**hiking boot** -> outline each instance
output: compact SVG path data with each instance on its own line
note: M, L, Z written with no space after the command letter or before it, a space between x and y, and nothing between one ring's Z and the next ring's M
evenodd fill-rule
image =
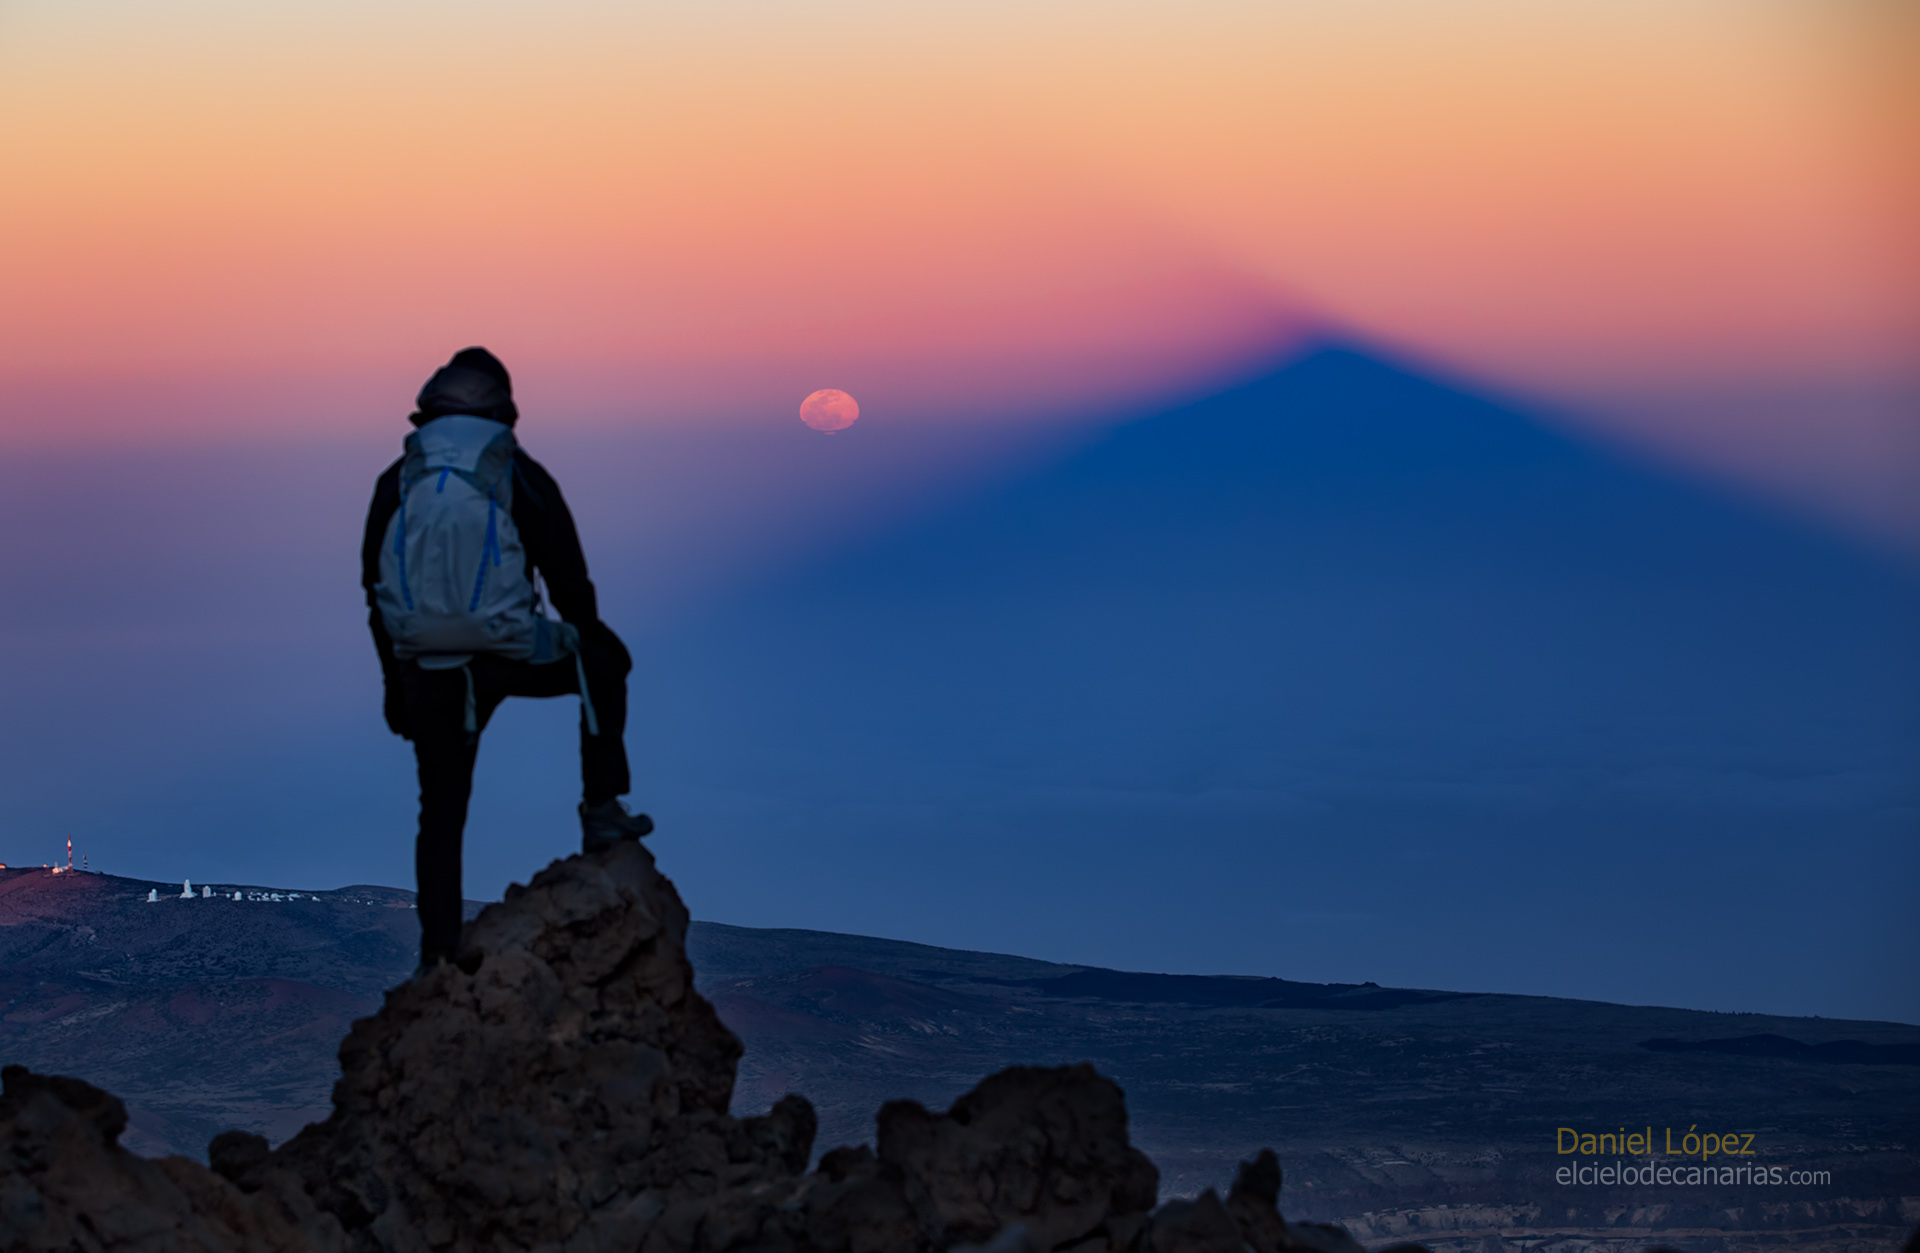
M583 801L579 807L583 831L582 852L591 853L601 851L622 840L638 840L654 831L654 823L648 815L630 813L624 804L614 798L590 809Z

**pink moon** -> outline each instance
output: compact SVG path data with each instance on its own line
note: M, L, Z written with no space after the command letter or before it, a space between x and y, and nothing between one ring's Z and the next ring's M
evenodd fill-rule
M852 425L860 415L858 405L848 393L837 389L828 388L815 391L803 401L799 411L801 420L813 430L829 433L840 431Z

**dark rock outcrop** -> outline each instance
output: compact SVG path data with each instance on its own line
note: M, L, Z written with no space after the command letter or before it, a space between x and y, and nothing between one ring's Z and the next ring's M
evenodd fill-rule
M342 1070L331 1118L300 1133L276 1154L350 1233L356 1247L406 1252L454 1246L485 1249L633 1247L653 1212L725 1189L791 1177L805 1168L813 1133L812 1110L797 1100L758 1120L737 1121L726 1114L741 1046L694 987L684 948L687 911L642 847L628 843L604 854L562 861L469 924L459 958L391 991L381 1012L356 1024L341 1050Z
M936 1247L983 1242L1016 1225L1025 1227L1029 1242L1042 1249L1079 1245L1100 1239L1127 1248L1157 1201L1158 1171L1128 1140L1124 1095L1117 1086L1083 1065L1058 1069L1012 1068L989 1078L939 1116L908 1100L889 1103L878 1113L878 1157L900 1169L917 1221Z
M425 1253L436 1250L566 1253L905 1253L1074 1250L1078 1253L1353 1253L1358 1247L1340 1229L1286 1224L1275 1207L1282 1176L1271 1152L1244 1166L1225 1203L1213 1192L1156 1209L1158 1172L1128 1141L1124 1094L1090 1067L1013 1068L991 1077L939 1115L905 1100L881 1108L876 1148L835 1148L809 1174L815 1116L805 1099L789 1095L764 1116L738 1120L727 1113L741 1046L695 989L684 946L688 912L641 845L559 861L470 923L459 958L389 992L380 1013L356 1023L343 1046L333 1114L273 1151L260 1136L228 1131L209 1145L210 1169L183 1158L142 1159L117 1145L126 1115L118 1100L80 1081L7 1069L0 1115L0 1247L9 1250L261 1250L270 1253Z
M1263 1150L1253 1160L1242 1163L1225 1203L1210 1188L1193 1201L1173 1200L1156 1210L1140 1247L1141 1253L1223 1253L1227 1250L1250 1250L1254 1253L1362 1253L1361 1247L1340 1227L1314 1223L1288 1224L1276 1208L1283 1174L1272 1150Z
M0 1248L12 1253L77 1250L245 1250L263 1253L332 1253L341 1248L339 1224L316 1208L300 1189L248 1193L186 1158L149 1160L127 1152L116 1143L127 1122L120 1100L77 1079L42 1076L11 1065L0 1073L5 1088L0 1098Z

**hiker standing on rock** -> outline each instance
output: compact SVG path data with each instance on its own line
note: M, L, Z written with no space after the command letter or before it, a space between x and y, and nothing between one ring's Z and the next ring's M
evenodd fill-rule
M598 615L596 595L570 513L552 476L519 447L512 431L518 417L507 369L488 350L476 347L460 351L428 380L418 397L403 457L379 476L368 516L362 550L362 578L385 685L385 717L391 730L414 744L421 790L416 854L422 969L453 957L462 924L461 849L479 735L506 696L581 696L582 823L585 852L649 834L654 826L647 814L633 814L617 799L631 788L623 735L631 655ZM541 583L559 620L542 612Z

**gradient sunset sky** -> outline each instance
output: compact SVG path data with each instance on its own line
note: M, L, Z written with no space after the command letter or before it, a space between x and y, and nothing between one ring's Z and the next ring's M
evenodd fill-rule
M1744 477L1886 534L1908 528L1905 416L1916 392L1914 116L1909 6L1872 0L1361 0L1355 3L589 3L16 2L0 7L0 286L0 441L18 447L262 432L262 388L280 421L385 424L427 364L468 341L500 350L542 412L582 421L710 420L786 410L818 385L888 393L895 416L1056 412L1198 377L1315 326L1337 326Z
M703 918L844 930L1104 964L1916 1019L1912 882L1920 551L1920 124L1912 0L1415 0L961 3L0 0L0 533L0 692L0 860L37 865L73 839L95 868L151 879L309 887L412 880L413 754L385 729L357 571L362 510L425 376L458 347L485 343L513 369L523 444L565 484L611 624L633 644L635 803L661 820L660 854ZM467 846L467 894L485 898L575 845L574 702L512 702L487 733ZM801 399L825 387L852 394L860 421L830 438L800 425ZM1573 948L1514 943L1589 914L1616 920ZM1764 959L1725 918L1769 918Z

